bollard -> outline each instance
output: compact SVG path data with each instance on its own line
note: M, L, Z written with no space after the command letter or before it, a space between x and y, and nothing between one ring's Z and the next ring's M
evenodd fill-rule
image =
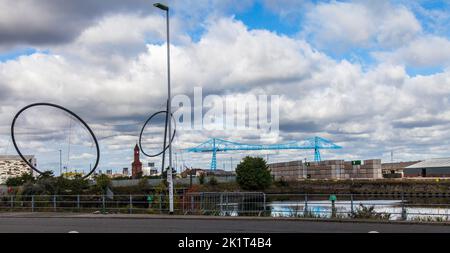
M332 211L331 216L332 218L336 218L336 211L337 211L335 206L335 202L337 199L336 195L330 195L329 199L331 202L332 207L331 205Z

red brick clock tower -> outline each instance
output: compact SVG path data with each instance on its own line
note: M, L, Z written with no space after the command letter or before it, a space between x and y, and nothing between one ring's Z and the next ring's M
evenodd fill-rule
M142 176L142 164L140 160L140 151L138 146L137 143L134 149L134 160L132 164L132 177L133 179L137 178L140 173Z

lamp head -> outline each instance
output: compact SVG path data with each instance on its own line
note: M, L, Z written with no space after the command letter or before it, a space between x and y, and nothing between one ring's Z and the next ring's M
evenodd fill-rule
M154 6L162 10L167 11L169 10L169 7L163 4L159 3L155 3Z

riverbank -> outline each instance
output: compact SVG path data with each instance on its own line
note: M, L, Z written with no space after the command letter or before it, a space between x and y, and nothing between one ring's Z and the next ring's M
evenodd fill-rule
M450 198L450 179L391 179L369 180L360 179L358 180L304 180L296 182L282 182L278 181L273 183L270 187L262 192L270 194L299 193L322 194L349 194L353 193L358 194L400 194L402 193L410 195L431 196L442 197L448 194ZM245 192L246 190L241 189L237 183L233 182L228 182L215 185L206 184L190 186L189 184L178 184L174 187L181 190L186 190L196 192ZM114 187L113 189L116 194L134 194L152 191L154 187L141 185L132 187Z

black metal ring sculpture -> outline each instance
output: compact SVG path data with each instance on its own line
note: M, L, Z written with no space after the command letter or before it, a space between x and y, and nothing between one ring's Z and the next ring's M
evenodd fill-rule
M139 137L139 147L141 151L141 153L148 157L156 157L164 153L169 147L169 146L173 141L176 134L176 121L174 121L174 129L172 137L170 139L170 143L159 153L154 155L150 155L146 153L142 147L142 143L141 142L143 133L145 129L145 128L148 124L155 116L163 113L167 115L168 112L166 111L159 111L150 116L145 123L142 128ZM171 120L174 120L173 115L172 113L171 116Z
M43 172L39 170L26 159L20 151L17 145L15 138L15 124L18 117L25 111L33 107L43 106L52 107L62 110L68 113L74 117L82 123L86 128L88 130L94 141L96 146L97 156L96 161L94 166L89 173L82 178L88 178L97 168L99 163L100 155L100 151L98 142L96 137L91 129L85 121L84 121L77 115L73 112L61 106L55 104L47 103L35 103L26 106L19 111L15 116L11 125L11 136L13 144L17 152L23 161L32 169L41 175Z

